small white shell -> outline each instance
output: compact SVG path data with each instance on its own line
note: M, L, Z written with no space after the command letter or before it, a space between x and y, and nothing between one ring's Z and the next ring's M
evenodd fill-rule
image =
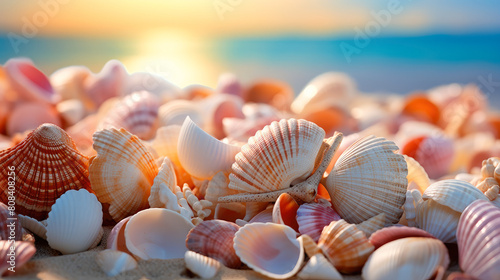
M46 220L45 220L41 222L33 218L19 214L18 218L24 228L28 230L34 234L44 239L47 239L46 232L47 232L46 225Z
M110 277L116 276L122 272L134 269L137 267L137 261L133 257L128 254L124 252L119 251L110 249L106 249L98 253L96 257L96 262L103 271Z
M341 274L337 270L322 254L316 254L310 258L305 267L299 272L297 276L302 279L316 279L321 280L319 279L330 280L339 280L343 279Z
M220 269L220 262L209 257L207 257L192 251L187 251L184 256L185 263L187 268L192 272L200 277L204 279L214 277Z
M148 199L150 207L155 208L165 208L170 209L176 211L180 211L174 191L177 184L174 170L171 162L168 157L165 157L157 175L154 180L153 186L152 186L150 191L150 195Z

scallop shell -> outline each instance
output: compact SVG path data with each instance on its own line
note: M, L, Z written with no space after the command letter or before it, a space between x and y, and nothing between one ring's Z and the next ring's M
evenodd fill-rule
M464 210L460 219L457 232L460 268L468 274L480 279L498 279L500 272L500 209L488 202L484 201L475 201Z
M108 112L101 122L97 129L100 130L110 128L123 128L140 138L144 140L148 140L154 137L158 124L158 112L160 104L157 97L146 91L134 93L125 97Z
M98 253L96 257L96 262L103 271L110 277L115 276L123 272L137 268L137 261L133 257L126 253L115 250L107 249Z
M98 74L93 74L85 79L84 86L84 91L86 95L94 104L98 108L107 100L113 97L117 97L122 95L125 82L128 75L126 69L120 61L116 60L109 60Z
M431 184L430 180L425 170L421 165L419 165L421 164L411 157L404 155L408 168L408 173L407 178L409 187L412 182L417 186L419 191L423 193L427 187Z
M325 257L325 256L321 254L317 254L312 256L303 269L299 272L297 276L302 279L313 279L320 280L318 279L331 280L343 280L342 276L335 268Z
M62 123L57 111L56 110L53 105L41 103L29 103L25 102L17 105L13 108L8 117L6 125L6 131L8 135L12 136L18 133L22 133L36 129L39 126L45 123L50 123L58 126L62 126Z
M208 179L212 177L220 171L229 170L234 160L236 154L240 151L240 147L227 144L216 139L208 134L200 128L188 117L185 121L181 129L178 141L178 154L182 167L191 175L200 179Z
M29 134L22 142L11 148L0 152L0 168L7 171L14 165L15 169L16 213L26 215L41 220L46 218L51 207L62 194L71 189L83 189L91 190L88 174L88 158L78 152L74 143L64 130L52 124L44 124ZM4 203L8 202L8 181L7 172L3 172L0 178L0 201Z
M317 203L308 203L300 205L300 206L297 212L297 222L299 226L299 232L302 234L307 234L316 242L318 241L322 231L324 227L329 225L333 221L337 221L342 218L330 207L323 204Z
M192 272L200 277L204 279L208 278L212 278L216 275L220 268L220 264L218 261L192 251L186 251L184 258L186 264L186 268L187 268Z
M114 129L105 129L94 134L94 148L98 154L92 161L90 166L89 177L93 188L100 202L110 204L109 208L109 212L114 220L118 221L138 211L149 207L148 199L150 194L150 189L153 184L153 180L158 173L158 168L155 163L153 157L146 149L139 138L122 129L118 130Z
M177 199L174 193L175 187L177 184L174 170L171 162L168 157L165 157L157 175L154 180L150 191L150 195L148 199L149 206L153 208L165 208L170 209L176 211L175 207L176 205L178 209Z
M212 220L208 221L204 221L199 224L188 233L186 240L186 246L189 250L214 259L221 262L224 265L231 268L237 268L242 264L238 256L237 256L233 247L233 241L235 234L239 229L239 226L233 223L221 220Z
M373 217L361 223L356 225L357 228L365 233L365 235L368 239L374 232L381 229L384 227L386 218L384 213L380 213L380 214Z
M328 258L335 268L344 273L351 273L359 271L363 266L370 255L373 251L374 247L368 240L363 232L355 227L357 226L348 223L343 220L331 222L323 231L318 242L318 246Z
M292 88L287 84L281 81L273 80L261 80L255 82L245 89L242 96L245 102L262 103L269 104L276 108L280 110L289 110L289 109L294 97L294 93Z
M231 94L232 95L241 97L243 93L243 88L241 83L238 79L236 75L231 73L224 73L220 75L218 79L216 88L216 92L221 93Z
M291 228L284 225L269 223L252 223L244 226L236 233L234 240L234 248L236 253L240 258L243 263L257 272L274 279L285 279L293 276L298 272L304 259L304 249L301 243L301 240L296 238L296 232Z
M98 237L101 229L103 218L102 207L95 195L84 190L71 190L62 195L54 204L47 220L47 240L50 247L64 254L69 254L81 252L89 249Z
M421 199L426 200L430 199L461 213L469 205L474 201L478 199L487 200L485 195L470 183L464 181L452 179L438 181L430 186L429 186L423 194Z
M193 227L192 223L187 220L178 213L167 209L151 208L139 212L130 218L126 225L124 234L127 248L135 257L145 260L152 259L163 259L182 258L187 250L184 241L188 233Z
M12 258L14 256L9 256L13 251L11 249L14 244L10 241L4 240L0 240L0 276L16 273L25 263L29 261L36 251L34 244L30 242L20 241L15 242L15 256L13 261Z
M399 239L391 242L384 245L374 252L370 257L363 268L362 275L363 279L371 280L382 279L429 279L440 272L437 270L446 270L450 262L446 246L440 241L436 239L415 237Z
M398 226L392 226L390 227L384 228L377 231L372 234L369 239L370 243L374 245L376 250L385 244L393 241L399 239L411 237L419 237L432 238L437 239L433 235L423 230L414 227Z
M357 141L346 150L337 161L333 170L322 184L326 187L331 198L333 206L339 215L348 222L360 223L383 212L386 216L386 224L393 224L398 222L403 212L402 207L406 198L407 180L407 166L403 156L394 153L398 148L394 143L383 138L377 138L373 136L368 136Z
M274 206L272 215L272 219L274 223L286 225L294 229L295 231L299 232L299 226L297 222L296 215L297 217L297 211L299 207L298 203L293 199L293 197L286 193L284 193L279 196Z

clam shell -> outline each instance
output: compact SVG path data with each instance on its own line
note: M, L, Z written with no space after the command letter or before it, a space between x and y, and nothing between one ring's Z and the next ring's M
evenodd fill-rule
M166 209L154 208L143 210L132 216L125 226L125 230L124 234L127 248L135 257L146 260L151 259L163 259L182 258L187 250L184 241L188 233L194 226L179 213Z
M118 130L114 129L105 129L94 134L94 148L98 154L92 161L89 172L93 190L94 190L100 202L110 204L109 212L114 220L118 221L138 211L149 207L148 199L150 194L150 189L153 184L154 179L158 172L158 168L155 163L153 157L146 149L139 138L122 129Z
M368 136L357 141L346 150L337 161L333 170L322 184L326 187L331 198L333 206L339 215L348 222L360 223L383 212L386 216L386 224L393 224L398 222L403 212L402 207L406 198L407 180L407 166L403 156L394 153L398 148L394 143L383 138L377 138L373 136Z
M483 201L475 201L467 207L460 218L457 232L457 236L460 268L468 274L480 279L498 279L500 272L500 209L489 202Z
M214 277L220 269L220 264L218 261L192 251L186 251L184 258L186 264L186 268L187 268L192 272L200 277L204 279Z
M86 78L84 82L84 91L86 95L94 104L97 108L103 104L107 100L113 97L117 97L122 95L125 82L128 75L125 68L121 62L117 60L111 60L106 63L98 74L93 74Z
M295 201L293 197L286 193L284 193L279 196L273 208L272 219L274 223L286 225L292 228L298 232L299 230L299 226L297 222L296 215L297 217L297 211L299 207L298 203Z
M245 102L261 103L265 103L271 105L276 108L280 110L289 110L289 109L294 97L294 93L292 88L284 82L275 80L261 80L255 82L245 89L242 96Z
M296 232L291 228L284 225L269 223L253 223L243 226L236 234L234 240L234 248L236 253L240 258L243 263L257 272L274 279L285 279L293 276L298 272L304 259L304 249L300 240L296 238Z
M16 212L40 220L47 218L48 213L55 202L62 194L71 189L83 189L91 190L88 170L89 166L88 158L78 152L74 143L64 130L52 124L44 124L29 134L22 142L11 148L0 152L0 168L7 171L14 166L15 170ZM0 177L0 201L8 204L8 179L6 171Z
M190 174L195 177L202 179L208 179L212 177L220 171L225 171L230 169L236 154L240 151L240 147L227 144L216 139L208 134L196 125L190 118L186 118L180 132L178 143L178 154L182 167Z
M14 273L18 271L25 263L29 261L36 251L35 245L30 242L20 241L15 241L15 256L13 261L11 256L8 255L12 253L11 249L14 244L10 241L4 240L0 240L0 276ZM11 261L13 262L11 266Z
M421 199L426 200L431 199L442 205L449 207L453 210L459 212L463 212L464 209L474 201L478 199L487 200L485 195L470 183L464 181L452 179L438 181L430 186L429 186L423 194Z
M64 254L69 254L81 252L89 249L98 237L101 229L103 218L102 207L95 195L90 193L86 190L82 189L77 191L73 190L68 191L59 198L53 206L51 211L47 220L47 240L50 247Z
M239 226L233 223L221 220L212 220L208 221L204 221L199 224L188 233L186 240L186 246L189 250L214 259L221 262L224 265L231 268L237 268L242 264L238 256L237 256L233 247L233 241L235 234L239 229Z
M428 238L413 237L400 239L393 241L382 246L371 255L362 270L362 277L367 280L376 279L429 279L437 273L439 269L446 269L450 262L447 248L440 240Z
M107 249L98 253L96 257L96 262L103 271L110 277L115 276L123 272L137 268L137 261L133 257L126 253L115 250Z
M324 255L320 254L315 254L317 255L312 256L307 263L303 269L299 272L297 276L302 279L315 279L320 280L318 279L331 280L341 280L343 279L341 275L330 262L326 259Z
M420 228L433 235L437 238L446 243L456 243L456 231L461 213L453 210L432 200L421 200L417 206L417 214L416 221L419 227Z
M368 258L375 248L368 240L363 232L357 229L355 225L349 224L343 220L331 222L323 231L318 242L318 246L323 252L338 271L345 273L350 273L358 271L362 268Z
M324 227L329 225L333 221L337 221L342 218L330 207L326 205L318 203L306 203L301 205L297 211L297 217L296 219L299 226L299 232L302 234L307 234L316 242L318 241L322 231Z
M368 239L374 232L381 229L384 227L386 218L384 213L382 213L369 219L361 223L356 225L357 228L365 233L365 235Z
M157 175L154 180L150 191L150 195L148 199L149 206L153 208L165 208L170 209L176 211L181 209L174 209L179 207L177 203L177 199L174 193L175 187L177 184L174 169L171 162L168 157L165 157Z
M372 234L369 239L370 243L374 245L376 250L385 244L393 241L399 239L411 237L416 237L435 238L433 235L423 230L414 227L398 226L393 226L384 228L377 231Z
M36 129L37 127L46 123L50 123L61 127L62 123L58 113L53 105L41 103L42 104L31 102L29 103L22 103L15 106L10 113L7 119L6 126L6 131L8 135L12 136L18 133L22 133Z

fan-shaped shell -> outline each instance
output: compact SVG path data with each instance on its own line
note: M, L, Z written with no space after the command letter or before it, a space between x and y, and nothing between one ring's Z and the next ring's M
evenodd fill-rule
M137 268L137 261L133 257L128 254L124 252L119 251L115 250L107 249L98 253L96 257L96 262L103 271L110 277L115 276L125 271L131 270Z
M377 231L372 234L369 239L370 243L374 245L376 250L385 244L393 241L399 239L411 237L416 237L435 238L433 235L423 230L414 227L398 226L393 226L384 228Z
M487 201L475 201L466 208L460 219L457 232L458 247L459 253L459 263L462 270L468 274L480 279L498 279L500 272L500 209Z
M438 270L446 270L450 262L446 246L440 241L436 239L416 237L395 240L382 246L371 255L363 268L362 275L363 279L371 280L382 279L429 279L433 276L438 273Z
M323 231L318 242L319 247L328 258L333 265L342 273L350 273L358 271L362 268L368 258L375 248L368 240L363 232L356 228L357 227L342 220L331 222Z
M24 102L26 103L21 103L15 106L10 113L7 119L6 127L6 131L8 135L13 136L17 133L22 133L36 129L39 126L45 123L50 123L58 126L62 126L62 123L57 111L56 110L53 105L41 103L41 104L33 102Z
M5 171L0 176L0 201L8 204L8 182L15 178L16 213L26 215L41 220L46 218L51 207L62 194L71 189L83 189L91 190L88 170L89 166L88 158L78 152L74 143L64 130L52 124L44 124L29 134L22 142L11 148L0 152L0 168ZM13 172L16 176L8 176L8 172Z
M153 157L146 149L139 138L122 129L118 130L114 129L105 129L94 134L94 148L97 152L97 156L92 161L90 168L90 180L93 188L100 202L110 204L109 212L116 222L138 211L149 207L148 199L150 194L150 189L158 172L158 168L154 161Z
M286 193L282 193L279 197L274 205L273 210L272 218L274 223L283 224L289 226L298 232L299 228L296 217L299 206L298 204L292 196Z
M417 205L417 212L416 221L419 227L433 235L437 238L446 243L452 243L456 242L456 231L461 213L453 210L432 200L421 200Z
M430 199L461 213L469 205L474 201L478 199L487 200L486 196L478 189L468 182L453 179L439 181L429 186L423 194L421 199L426 200Z
M407 182L407 166L403 156L393 152L399 149L394 143L383 138L377 138L373 136L368 136L357 141L346 150L337 161L333 170L323 184L327 189L332 201L333 206L339 215L348 222L360 223L383 212L386 216L386 224L393 224L398 222L403 212L402 207L406 198Z
M187 268L192 272L200 277L204 279L208 278L212 278L216 275L220 268L220 263L212 258L202 255L192 251L186 251L184 258L186 264L186 268Z
M237 268L242 264L238 256L237 256L233 247L233 241L235 234L239 229L239 226L233 223L221 220L211 220L207 221L203 221L190 231L186 239L186 247L190 250L219 261L224 265L231 268Z
M318 203L306 203L301 205L297 211L297 222L299 226L299 232L302 234L306 234L310 236L314 241L318 241L322 231L324 227L329 225L333 221L337 221L342 218L330 207L326 205Z
M15 255L14 260L9 254L13 255L11 249L14 244L10 241L4 240L0 240L0 276L13 273L20 269L25 263L29 261L36 251L35 245L30 242L20 241L15 241Z
M173 210L175 210L170 208L173 204L178 206L177 199L174 194L175 200L171 201L169 194L173 194L177 185L175 174L172 164L168 157L165 157L157 175L154 180L150 191L150 195L148 199L150 207L167 208Z
M90 193L86 190L70 190L61 196L54 204L47 220L47 240L50 247L64 254L69 254L81 252L89 249L99 235L101 229L103 218L102 207L95 195Z
M341 280L343 279L341 275L335 268L326 258L323 254L317 254L312 256L307 263L303 269L299 272L297 276L302 279L313 279L317 280L321 279L328 280Z

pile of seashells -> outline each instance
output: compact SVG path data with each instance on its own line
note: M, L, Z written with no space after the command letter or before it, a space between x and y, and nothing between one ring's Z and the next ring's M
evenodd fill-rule
M83 252L105 241L107 250L98 252L96 262L110 277L135 268L138 260L184 258L187 270L203 278L216 277L221 265L234 269L249 268L270 278L342 279L342 274L361 274L364 279L443 279L452 260L448 248L458 245L458 262L463 273L453 273L447 279L500 279L500 157L500 116L488 108L486 96L474 85L448 85L406 96L361 94L349 77L339 73L325 73L313 79L296 98L292 89L280 80L261 80L245 86L232 74L222 74L215 89L197 85L181 88L152 73L128 73L119 61L109 61L97 75L80 65L63 68L47 77L27 59L10 59L0 69L0 256L0 274L8 273L6 263L12 233L16 239L17 267L36 254L33 234L46 240L50 247L64 254ZM11 169L15 169L15 192L8 190ZM113 226L108 239L103 241L103 226ZM14 231L8 226L8 218L18 218ZM16 214L11 211L14 196Z

